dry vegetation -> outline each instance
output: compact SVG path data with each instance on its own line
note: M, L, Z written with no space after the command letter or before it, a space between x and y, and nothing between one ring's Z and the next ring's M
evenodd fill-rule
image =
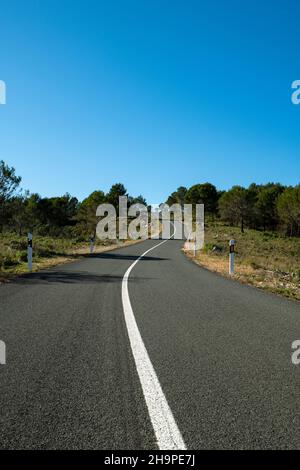
M234 278L241 282L250 284L293 299L300 300L300 238L292 238L284 237L272 232L264 232L248 229L243 233L237 228L225 225L219 222L207 222L205 229L205 248L197 253L195 259L192 252L187 252L188 257L194 258L196 263L218 273L228 276L228 244L230 239L234 238L236 242L235 249L235 271Z
M33 271L36 271L60 264L66 263L85 256L89 255L89 244L80 242L75 239L56 238L37 236L33 242ZM23 274L28 272L27 263L27 241L26 237L21 237L10 234L3 234L0 238L0 282L5 281L17 275ZM94 252L98 253L106 251L133 243L133 241L119 242L111 240L105 241L97 241Z
M235 271L234 278L242 282L250 284L293 299L300 300L300 238L292 238L284 237L272 232L261 232L256 230L246 229L245 233L241 233L239 228L229 226L217 221L208 221L205 226L205 248L197 253L195 259L192 252L187 252L187 255L200 265L218 273L228 276L228 244L230 237L236 240ZM34 240L33 270L35 271L74 260L89 255L89 245L74 239L56 238L37 236ZM27 273L27 238L9 234L5 234L0 237L0 282L16 275ZM95 253L109 250L135 242L118 243L110 240L104 242L96 241Z

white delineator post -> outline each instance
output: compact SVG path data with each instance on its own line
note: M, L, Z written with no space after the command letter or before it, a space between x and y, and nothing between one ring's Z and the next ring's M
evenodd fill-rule
M31 273L32 269L32 234L30 233L28 233L28 237L27 252L28 265L28 269Z
M0 365L5 365L6 363L6 346L4 341L0 340Z
M232 238L229 242L229 273L230 275L234 274L234 252L235 240L233 239Z

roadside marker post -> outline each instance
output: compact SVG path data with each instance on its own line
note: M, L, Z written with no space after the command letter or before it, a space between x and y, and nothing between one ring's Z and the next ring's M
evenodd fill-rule
M90 238L90 254L93 254L94 250L94 243L95 239L94 235L91 235Z
M31 273L32 269L32 234L30 233L28 233L27 248L27 253L28 265L28 269Z
M0 365L5 365L6 363L6 346L4 341L0 340Z
M229 242L229 274L232 275L234 274L234 254L235 240L233 239L232 238Z

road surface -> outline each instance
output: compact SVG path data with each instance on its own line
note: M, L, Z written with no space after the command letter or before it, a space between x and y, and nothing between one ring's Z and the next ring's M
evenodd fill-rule
M292 302L224 278L200 268L186 258L181 251L182 241L149 240L144 242L17 279L0 287L0 337L7 346L7 365L0 365L0 448L12 449L153 449L166 446L191 449L239 449L300 448L300 368L291 363L291 343L300 337L300 303Z

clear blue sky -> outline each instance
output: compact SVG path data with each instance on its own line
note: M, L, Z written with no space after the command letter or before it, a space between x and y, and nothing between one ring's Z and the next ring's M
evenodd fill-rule
M43 196L58 195L68 192L82 199L95 189L107 191L114 182L122 181L132 195L143 194L149 202L160 202L179 186L209 181L222 190L236 184L247 185L252 182L280 181L285 184L297 184L300 180L300 106L291 105L291 82L300 78L300 5L298 0L225 0L221 1L181 0L121 0L117 1L63 0L24 1L0 0L0 78L7 84L7 104L0 107L0 158L14 166L23 178L22 186Z

